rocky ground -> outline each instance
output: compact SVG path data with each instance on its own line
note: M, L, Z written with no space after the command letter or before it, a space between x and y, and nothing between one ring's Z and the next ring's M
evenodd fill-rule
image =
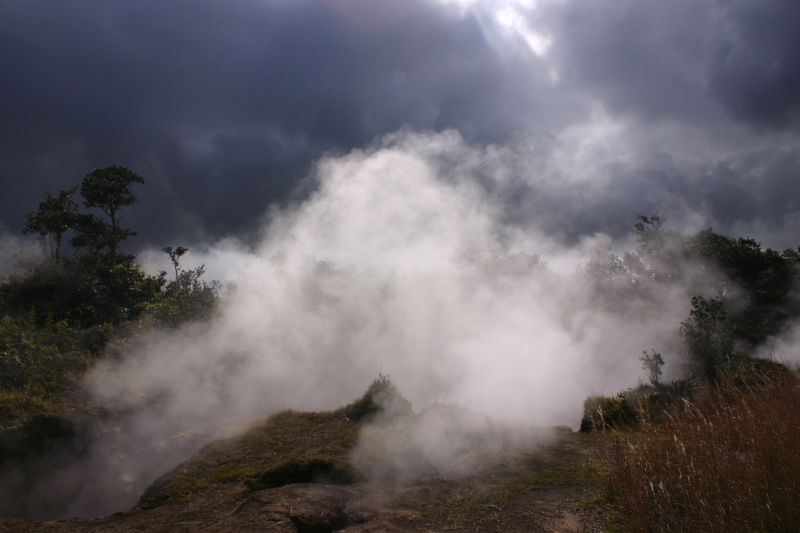
M548 442L519 442L513 447L504 447L501 452L482 453L465 472L443 474L435 469L398 481L398 476L364 476L363 463L355 464L352 451L358 442L364 418L372 414L371 405L363 399L350 406L328 413L283 412L262 421L241 435L212 443L151 485L134 509L100 518L79 518L42 522L13 518L0 519L0 532L96 532L149 531L172 532L218 531L333 532L423 531L586 532L616 530L600 494L601 476L598 459L598 436L558 428Z
M434 478L403 486L362 481L349 483L301 482L260 489L247 487L238 478L192 489L179 496L165 497L159 490L176 490L168 485L152 491L151 498L163 497L164 503L143 501L136 509L102 518L36 522L19 519L0 519L0 532L41 531L144 531L185 532L196 531L354 532L389 531L509 531L578 532L605 531L607 517L598 493L599 475L591 437L563 430L556 442L536 452L514 454L468 475L448 479ZM191 460L181 470L192 469Z

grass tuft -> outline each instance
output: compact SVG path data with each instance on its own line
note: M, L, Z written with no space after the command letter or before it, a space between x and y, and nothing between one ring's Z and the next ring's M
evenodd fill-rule
M795 452L800 436L800 381L796 374L787 371L751 374L744 380L740 374L722 376L716 382L703 384L688 398L673 403L657 418L643 414L638 431L618 432L605 459L608 475L606 487L607 496L617 507L626 531L800 531L800 508L796 500L800 487L800 456Z

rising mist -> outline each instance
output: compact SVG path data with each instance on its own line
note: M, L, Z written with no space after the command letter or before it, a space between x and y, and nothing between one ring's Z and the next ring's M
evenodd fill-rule
M509 217L500 206L525 183L508 179L521 164L517 153L500 147L477 147L466 144L457 133L398 132L367 148L320 159L306 186L315 190L303 203L267 212L261 243L251 250L232 250L230 240L209 253L237 259L224 269L238 273L230 280L219 315L210 322L142 336L115 358L100 361L85 383L92 398L121 415L112 427L96 429L85 458L67 469L51 473L41 494L79 486L66 515L100 515L132 506L150 482L206 443L240 429L249 419L285 409L330 410L357 398L377 375L387 375L420 415L416 427L366 429L364 438L373 445L394 430L412 436L409 447L396 451L406 458L418 456L447 473L453 470L445 461L468 442L492 450L514 439L499 429L497 440L472 439L477 427L543 428L555 425L577 427L587 393L615 392L645 378L638 358L643 349L659 348L667 360L666 374L676 377L682 372L676 332L687 312L689 297L698 286L718 287L718 278L691 265L695 286L664 285L644 291L632 290L630 282L599 283L586 266L603 258L614 243L599 233L568 247L518 217Z

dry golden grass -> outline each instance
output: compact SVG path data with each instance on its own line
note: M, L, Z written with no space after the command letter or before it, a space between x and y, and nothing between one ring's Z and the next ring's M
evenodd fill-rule
M800 490L800 381L795 373L788 371L747 377L722 377L716 383L703 385L691 398L676 402L659 422L644 417L639 431L617 434L606 456L608 497L617 507L626 531L800 531L800 507L797 500Z

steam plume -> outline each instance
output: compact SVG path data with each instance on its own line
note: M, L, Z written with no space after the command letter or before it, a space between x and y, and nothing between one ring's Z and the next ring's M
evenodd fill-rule
M132 505L147 483L185 457L193 445L221 436L239 421L284 409L331 409L353 400L379 374L387 374L418 411L445 402L504 424L577 426L587 392L615 391L638 381L642 375L637 355L655 345L669 356L677 326L686 313L688 296L675 287L642 302L629 295L619 306L599 305L591 279L574 266L586 261L598 245L610 245L610 238L595 234L571 249L503 215L501 200L521 184L508 178L517 162L513 150L467 145L457 133L399 132L368 148L319 160L314 173L315 192L301 204L270 213L262 242L240 268L217 320L143 338L120 358L98 365L89 383L90 392L104 403L131 414L115 429L102 434L87 462L76 470L96 472L95 486L75 501L70 514L98 514ZM410 434L429 451L452 444L453 437L426 430L443 424L416 427ZM472 433L475 420L463 424L453 418L450 425ZM68 484L76 472L63 472L60 477ZM444 454L426 453L430 462ZM105 498L98 507L98 490Z

